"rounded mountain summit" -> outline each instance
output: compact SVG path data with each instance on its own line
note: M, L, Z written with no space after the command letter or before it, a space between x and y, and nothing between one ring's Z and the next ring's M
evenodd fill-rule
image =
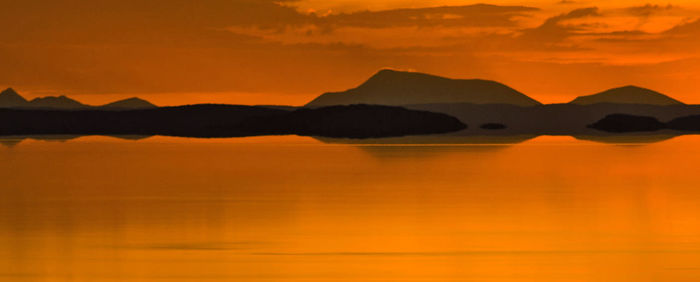
M614 104L639 104L665 106L670 105L682 105L683 103L670 97L655 91L648 89L635 86L626 86L612 89L599 93L591 95L578 97L569 103L571 104L584 105L589 105L605 103Z
M342 92L336 92L326 93L318 97L306 105L306 107L319 107L335 105L366 104L392 105L396 106L424 104L469 103L474 104L508 104L522 106L530 106L541 105L541 103L503 84L494 81L475 79L452 79L421 73L400 71L385 69L380 71L358 87Z

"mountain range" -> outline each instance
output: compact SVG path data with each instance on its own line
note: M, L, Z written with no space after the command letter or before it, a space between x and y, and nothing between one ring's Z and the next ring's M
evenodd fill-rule
M588 126L611 114L646 115L662 120L669 120L680 117L700 114L700 105L688 105L658 92L635 86L628 86L612 89L595 94L579 97L568 103L554 104L543 104L497 81L452 79L427 74L390 70L381 70L358 87L342 92L326 93L308 103L305 107L312 108L333 105L363 104L361 103L402 106L409 109L443 113L457 118L462 122L470 126L468 134L546 134L550 135L595 134L595 130Z
M341 92L333 92L325 93L308 103L306 107L318 107L336 105L366 104L392 105L397 106L431 104L462 104L466 103L479 105L494 104L514 105L523 107L543 105L540 102L506 85L493 81L477 79L453 79L421 73L383 69L357 87ZM658 92L635 86L625 86L586 96L577 97L569 104L588 105L607 103L616 104L673 105L679 105L683 103Z
M380 71L358 87L342 92L336 92L326 93L308 103L305 107L318 107L336 105L363 104L375 104L401 106L401 105L435 103L463 103L486 104L510 104L522 106L529 106L540 105L541 103L505 85L494 81L475 79L466 80L462 79L451 79L427 74L412 72L405 72L386 69Z
M117 110L144 109L156 108L157 106L147 101L135 97L110 103L105 105L97 106L87 105L65 96L54 96L40 97L30 100L25 99L12 88L8 88L0 93L0 108L12 108L35 109L69 110L92 109Z
M160 108L144 100L132 98L100 106L88 106L65 96L37 98L29 101L10 88L0 93L0 134L97 134L156 134L211 137L268 134L293 134L359 138L421 134L462 130L456 134L479 135L595 135L598 129L590 126L613 114L615 118L606 120L607 124L622 124L622 133L630 119L620 118L626 115L650 117L664 124L675 119L691 116L700 116L700 105L688 105L656 91L634 86L627 86L577 98L568 103L554 104L543 104L508 86L494 81L475 79L453 79L421 73L390 70L381 70L359 86L346 91L326 93L313 100L303 107L277 106L256 106L206 105ZM695 119L682 119L683 126L666 128L694 128Z

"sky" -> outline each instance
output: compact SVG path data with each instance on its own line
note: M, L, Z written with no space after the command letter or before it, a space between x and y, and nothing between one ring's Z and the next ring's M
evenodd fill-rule
M700 103L700 9L700 2L693 0L647 1L615 0L535 0L531 1L499 0L466 1L452 0L104 0L97 1L79 0L0 0L0 87L12 87L28 98L49 95L67 95L88 103L97 104L134 96L145 98L159 105L172 105L210 102L240 104L279 104L302 105L324 92L345 90L357 86L379 70L385 68L423 72L455 78L477 78L495 80L510 86L544 103L560 103L615 87L633 85L654 89L687 103Z

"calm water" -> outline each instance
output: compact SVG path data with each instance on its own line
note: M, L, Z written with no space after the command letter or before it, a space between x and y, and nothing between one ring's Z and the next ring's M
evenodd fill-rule
M562 137L539 137L514 145L365 145L331 144L304 137L273 137L203 140L157 137L136 141L102 137L84 137L68 141L4 140L0 150L0 281L539 281L700 281L700 136L686 136L644 145L613 145Z

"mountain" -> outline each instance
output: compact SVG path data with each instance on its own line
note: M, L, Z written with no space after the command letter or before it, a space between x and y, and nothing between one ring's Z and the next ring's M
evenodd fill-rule
M28 105L28 101L20 95L12 88L8 88L0 93L0 108L23 107Z
M41 97L28 101L11 88L8 88L0 93L0 108L42 109L65 110L96 109L97 108L107 110L120 110L143 109L147 109L156 108L157 106L147 101L136 97L122 100L111 103L98 107L87 105L65 96L53 96Z
M467 80L463 79L452 79L415 72L405 72L385 69L380 71L364 83L356 88L342 92L326 93L308 103L305 107L317 107L335 105L364 104L397 105L452 103L492 104L507 104L523 106L532 106L542 104L537 101L505 85L493 81L474 79Z
M638 104L659 105L663 106L668 105L679 105L683 103L658 92L651 90L634 86L624 86L626 87L615 88L596 94L578 97L569 103L571 104L588 105L603 103L626 104Z
M101 106L101 108L110 109L115 109L119 110L124 109L147 109L156 108L157 106L145 100L135 97L126 99L114 102Z
M62 95L57 97L56 96L52 96L36 98L30 101L28 107L34 108L53 109L64 109L68 110L85 108L90 107L77 101Z

